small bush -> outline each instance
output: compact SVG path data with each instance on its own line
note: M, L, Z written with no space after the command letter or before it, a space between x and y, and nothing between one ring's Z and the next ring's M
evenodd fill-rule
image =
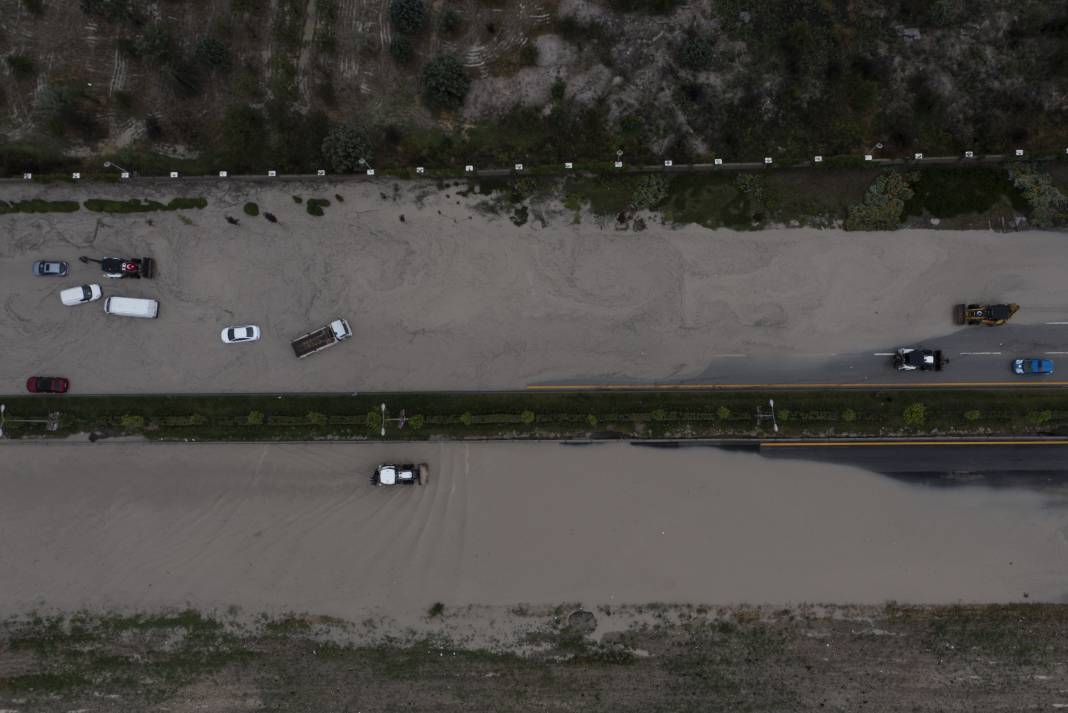
M425 21L426 11L422 0L391 0L389 7L389 14L392 25L400 33L411 35L418 33L422 28Z
M469 412L465 412L459 417L459 421L465 426L470 426L473 422L473 415Z
M1026 164L1014 164L1010 170L1010 177L1013 184L1019 189L1030 208L1030 220L1035 226L1046 228L1068 223L1068 197L1053 185L1051 175L1038 172L1033 166Z
M303 204L303 199L302 197L297 195L293 195L292 198L294 202L295 203L299 205L299 204Z
M567 85L563 78L557 77L551 86L550 93L552 99L559 102L565 98Z
M259 215L259 209L258 205L254 202L248 202L244 204L243 210L245 214L251 217L255 217Z
M201 414L194 414L189 417L189 421L190 425L195 426L202 426L208 424L208 418Z
M589 414L586 419L588 424L592 427L596 427L598 423L597 417L593 414Z
M328 419L325 414L318 412L310 412L306 414L306 419L309 424L318 427L322 427L327 425Z
M528 425L534 423L536 417L534 412L530 410L526 410L521 413L520 418L521 423Z
M848 408L843 411L842 415L842 419L847 422L851 423L855 421L857 417L857 413L852 409Z
M922 403L914 403L906 408L903 413L903 419L904 425L910 428L921 428L925 425L926 419L926 406Z
M651 414L652 420L660 422L665 420L667 413L662 409L655 409Z
M366 422L369 429L376 431L382 426L381 413L375 409L367 413L366 418Z
M667 182L663 175L656 174L645 174L639 179L631 200L633 207L638 210L653 210L666 199L668 194Z
M246 418L246 424L252 426L258 426L264 424L265 417L263 413L259 411L254 410L249 412Z
M324 208L330 205L329 199L311 198L307 201L306 207L307 213L313 216L320 217L324 215Z
M776 415L778 420L785 422L789 421L793 418L794 414L788 409L782 408L777 411Z
M893 172L878 177L869 188L862 203L851 207L844 226L846 230L892 230L897 228L901 223L906 202L915 195L910 185L918 178L916 173Z
M402 35L397 35L392 38L389 49L392 57L398 64L405 65L409 63L414 57L414 47L409 37Z
M145 423L144 416L128 414L122 416L120 422L123 429L129 431L143 430Z
M429 608L428 613L428 617L434 618L441 617L444 613L445 609L445 605L440 602L436 602Z
M407 422L410 427L414 430L420 430L425 424L425 417L422 415L413 415Z
M1051 410L1045 410L1041 411L1033 411L1028 414L1028 418L1034 425L1039 426L1047 423L1052 420L1053 415Z
M717 415L720 420L727 420L731 418L732 412L728 407L724 406L720 406L717 410Z
M533 43L525 44L520 51L520 63L527 66L533 66L537 64L539 57L539 51L537 45Z
M683 41L679 48L678 55L678 62L684 68L696 71L702 71L710 68L714 59L714 44L706 37L691 32Z
M30 56L13 54L6 57L6 62L14 77L18 80L26 80L35 76L37 70L35 61Z
M462 107L470 86L471 81L460 62L452 55L440 55L432 60L424 67L421 79L422 93L424 101L431 110L454 111Z
M444 35L452 36L458 33L462 25L462 17L458 10L451 6L448 6L442 11L439 22L439 32Z
M370 141L363 130L351 124L342 124L331 129L323 141L321 148L323 156L330 164L334 171L341 173L348 173L356 170L360 165L360 158L370 162L371 156Z
M232 65L232 57L229 47L216 37L210 36L204 36L195 44L194 55L196 61L206 67L216 70L224 71L229 69Z
M967 411L963 413L963 418L968 421L978 421L981 417L981 411L973 409Z

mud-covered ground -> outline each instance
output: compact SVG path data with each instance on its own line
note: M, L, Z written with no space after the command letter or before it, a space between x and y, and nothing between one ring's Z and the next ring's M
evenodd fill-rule
M546 220L521 224L474 209L487 197L471 194L467 183L262 184L239 182L185 186L13 185L4 190L6 200L172 199L176 194L206 198L203 210L117 214L88 211L0 215L0 227L10 239L0 244L0 276L6 288L0 311L0 392L19 392L31 374L70 377L73 393L163 393L515 389L538 383L684 380L771 381L883 380L893 372L882 352L952 333L952 305L969 300L1013 301L1025 306L1008 328L969 332L959 351L1000 353L969 358L947 373L987 380L1004 378L1009 358L1062 351L1068 300L1067 243L1054 233L927 230L888 234L797 229L743 233L649 223L645 231L618 230L551 205ZM71 307L60 304L60 289L99 282L105 294L159 299L159 319L140 320L104 315L102 301ZM355 338L322 353L298 361L289 341L338 317L349 319ZM154 280L111 280L77 257L149 255L159 263ZM264 337L256 344L224 345L218 337L224 326L258 324ZM30 266L37 259L66 260L72 267L68 278L33 277ZM315 217L293 199L329 199L324 215ZM242 208L254 202L261 214L252 218ZM1012 329L1038 329L1021 341ZM860 355L843 366L838 354Z
M400 630L385 618L354 623L310 617L252 619L234 610L214 616L191 611L134 615L84 612L71 616L10 618L0 625L0 708L27 713L79 710L92 713L293 711L429 711L439 712L582 711L734 712L829 711L992 712L1049 711L1068 703L1065 660L1068 655L1068 608L1055 605L907 608L802 606L785 609L659 605L581 610L575 607L434 609L416 626Z

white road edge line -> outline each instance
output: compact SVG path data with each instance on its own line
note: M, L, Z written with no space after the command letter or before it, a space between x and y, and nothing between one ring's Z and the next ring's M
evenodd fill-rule
M712 358L743 358L747 356L746 354L713 354L708 356Z
M892 356L895 354L893 353L873 353L873 356Z
M1044 353L1048 354L1059 355L1068 354L1068 351L1048 351Z
M1057 321L1053 322L1047 322L1044 324L1049 325L1068 325L1068 321Z
M959 355L1001 355L1001 352L960 352Z

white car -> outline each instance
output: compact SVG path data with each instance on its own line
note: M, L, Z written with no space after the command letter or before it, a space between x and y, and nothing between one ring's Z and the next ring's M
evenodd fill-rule
M429 483L429 468L426 463L398 465L386 464L378 466L371 478L373 484L379 486L404 485L425 485Z
M259 341L261 334L260 327L253 325L245 326L234 326L226 328L221 332L221 339L223 343L230 344Z
M100 285L96 284L90 284L61 290L60 295L61 301L63 305L71 306L94 301L100 299L102 294Z

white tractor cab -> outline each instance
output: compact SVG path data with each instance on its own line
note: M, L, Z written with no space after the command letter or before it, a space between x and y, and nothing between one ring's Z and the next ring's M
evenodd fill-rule
M429 469L426 463L415 465L411 464L401 465L395 465L385 464L378 466L371 479L373 484L377 486L406 485L425 485L429 483Z
M62 304L68 306L72 306L97 300L101 298L102 292L99 284L89 284L65 289L60 292L60 296Z

